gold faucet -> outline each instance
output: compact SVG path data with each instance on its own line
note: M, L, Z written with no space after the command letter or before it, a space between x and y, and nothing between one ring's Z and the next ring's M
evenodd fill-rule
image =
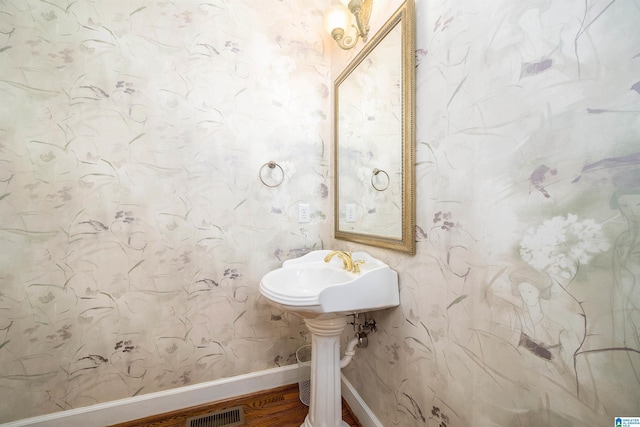
M351 256L351 252L339 251L331 251L323 260L328 263L336 255L343 260L343 268L348 271L356 273L360 272L359 266L365 262L362 260L353 261Z

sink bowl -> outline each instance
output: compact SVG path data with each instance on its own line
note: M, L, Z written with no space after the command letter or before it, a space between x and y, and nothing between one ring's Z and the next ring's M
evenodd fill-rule
M384 263L365 252L354 252L351 259L364 261L358 274L343 269L343 261L335 256L328 263L323 260L332 251L328 250L317 250L295 259L285 261L281 267L268 273L261 279L259 288L262 295L272 303L287 311L297 314L305 318L336 317L354 313L383 309L400 305L397 273Z

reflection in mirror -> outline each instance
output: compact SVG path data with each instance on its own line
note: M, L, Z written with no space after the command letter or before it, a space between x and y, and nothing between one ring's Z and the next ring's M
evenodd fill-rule
M336 173L335 228L336 238L415 253L415 219L413 155L415 149L414 136L414 39L413 0L407 0L335 81L335 151Z

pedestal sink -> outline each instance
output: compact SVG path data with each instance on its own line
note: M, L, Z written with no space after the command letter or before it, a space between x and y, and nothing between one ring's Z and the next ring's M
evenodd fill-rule
M312 335L311 394L309 413L301 427L349 427L341 418L340 338L347 323L346 316L350 314L387 308L399 305L399 297L397 273L384 263L365 252L346 253L342 252L325 262L327 257L338 252L318 249L299 258L285 261L281 267L266 274L260 282L260 292L269 301L287 311L302 316ZM360 272L346 270L347 264L345 259L348 255Z

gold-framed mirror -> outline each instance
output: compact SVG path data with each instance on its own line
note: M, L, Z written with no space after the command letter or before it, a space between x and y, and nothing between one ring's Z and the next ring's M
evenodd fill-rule
M414 0L406 0L338 77L334 85L334 153L335 164L334 213L336 238L415 254L415 173L414 169L415 141L415 23Z

